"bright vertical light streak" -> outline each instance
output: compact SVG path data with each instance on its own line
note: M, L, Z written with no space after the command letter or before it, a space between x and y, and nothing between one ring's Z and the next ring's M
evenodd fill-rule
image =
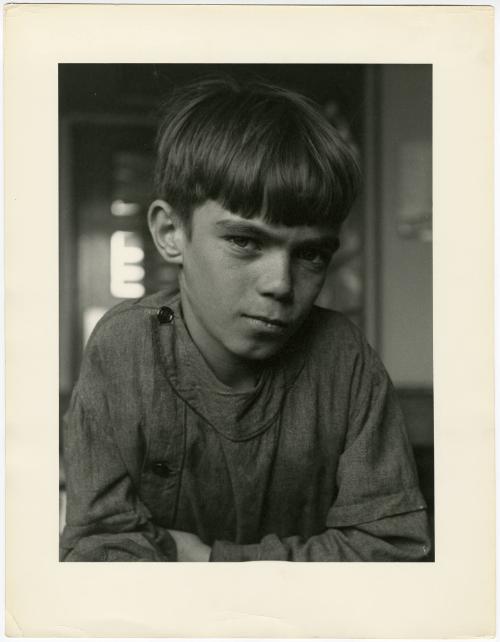
M144 251L140 245L141 241L137 234L131 232L121 231L117 231L112 234L110 241L110 286L111 294L117 298L138 298L144 295L145 289L142 281L145 274L144 268L140 264L144 258Z

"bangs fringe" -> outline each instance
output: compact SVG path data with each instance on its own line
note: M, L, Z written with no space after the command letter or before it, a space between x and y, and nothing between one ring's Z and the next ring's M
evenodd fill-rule
M213 98L210 105L201 108L199 103L177 115L159 134L159 161L157 167L157 184L160 196L185 215L207 200L217 201L223 208L246 218L262 216L267 222L289 226L306 225L320 225L339 226L346 217L356 196L360 180L360 171L353 153L334 128L304 98L276 88L268 88L268 95L259 96L252 92L227 94Z
M261 216L269 223L291 226L304 225L340 225L347 215L356 196L357 188L343 162L330 158L320 160L320 156L313 157L308 149L304 147L296 137L291 136L272 152L256 154L242 150L234 159L219 187L218 180L214 182L210 198L217 201L228 210L246 218ZM351 168L351 173L357 170L357 165Z

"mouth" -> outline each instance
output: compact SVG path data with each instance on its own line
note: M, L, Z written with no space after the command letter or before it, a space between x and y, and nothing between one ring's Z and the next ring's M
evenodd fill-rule
M262 316L252 315L242 315L248 319L257 327L261 329L265 329L269 331L279 332L283 332L289 327L289 323L286 322L281 319Z

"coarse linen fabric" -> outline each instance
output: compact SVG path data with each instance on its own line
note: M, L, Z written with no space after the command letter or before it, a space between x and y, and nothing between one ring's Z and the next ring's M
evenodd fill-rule
M356 327L341 314L317 308L277 357L267 363L254 389L237 393L217 380L190 337L183 321L179 298L159 293L134 302L124 302L110 311L99 322L87 346L80 375L66 419L63 439L67 486L67 522L61 538L61 559L67 561L176 561L176 546L167 529L193 532L212 548L211 561L291 560L296 561L415 561L425 559L431 548L424 500L419 489L414 460L395 393L383 365ZM173 315L158 312L167 305Z

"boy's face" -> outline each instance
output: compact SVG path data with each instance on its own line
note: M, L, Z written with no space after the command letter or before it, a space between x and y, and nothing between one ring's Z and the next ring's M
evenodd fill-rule
M181 227L182 268L180 278L181 294L185 319L193 338L208 361L233 360L261 360L275 355L306 318L324 282L327 268L336 245L337 236L333 229L316 226L288 227L266 223L261 218L245 219L226 210L216 202L208 201L193 211L190 235Z

